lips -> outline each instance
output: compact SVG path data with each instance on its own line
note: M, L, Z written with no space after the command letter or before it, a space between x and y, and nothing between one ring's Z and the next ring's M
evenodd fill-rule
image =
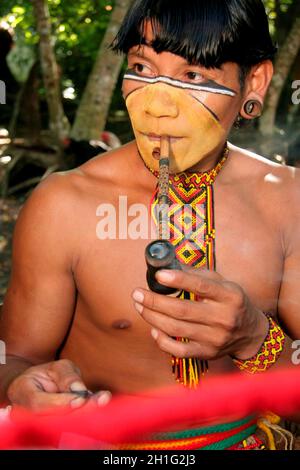
M161 140L162 135L159 135L154 133L150 133L140 132L143 136L148 138L150 141L155 142L160 142ZM168 135L172 144L172 142L174 143L183 138L182 136L173 136L168 134L163 134L164 136Z
M161 136L153 133L148 133L150 134L145 134L149 139L154 140L160 140L161 138Z

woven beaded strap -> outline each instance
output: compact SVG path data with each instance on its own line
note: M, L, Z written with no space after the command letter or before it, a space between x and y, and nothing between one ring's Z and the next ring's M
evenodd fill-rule
M257 354L251 358L247 360L242 360L234 359L233 362L240 370L253 374L264 372L274 365L278 360L284 348L285 340L285 334L281 328L274 320L270 315L266 315L268 319L269 323L269 328L268 333L264 342L261 348Z

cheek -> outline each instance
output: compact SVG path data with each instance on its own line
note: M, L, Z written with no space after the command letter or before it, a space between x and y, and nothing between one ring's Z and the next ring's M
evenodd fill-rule
M186 129L189 140L198 141L205 139L205 133L214 123L215 125L215 120L206 109L204 109L200 103L194 102L190 102L189 105L182 108L182 126Z
M123 97L126 101L127 105L127 102L136 101L139 99L139 96L142 92L143 86L138 86L135 82L128 80L123 80L121 91L122 90Z
M127 81L123 81L121 89L123 98L126 99L126 98L130 91L128 85Z
M241 105L240 101L237 97L233 98L227 97L217 97L219 98L209 99L204 104L209 107L218 117L220 121L221 126L227 131L229 131L233 125L240 111Z
M142 101L143 103L142 97L136 96L132 100L130 96L126 102L127 109L132 123L134 127L139 123L141 123L143 119L142 116L143 115L142 110Z
M225 109L223 109L220 115L221 124L225 129L230 130L236 120L237 117L240 111L241 107L239 100L233 99L227 106Z

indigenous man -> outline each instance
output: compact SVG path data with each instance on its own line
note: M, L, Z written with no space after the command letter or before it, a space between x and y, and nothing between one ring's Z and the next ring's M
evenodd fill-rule
M114 49L128 54L128 68L124 80L123 91L137 140L93 160L72 171L52 175L36 189L21 212L15 231L12 277L5 301L1 325L1 339L7 343L7 365L0 370L2 400L38 411L62 406L81 407L88 399L77 394L88 389L96 393L99 405L107 403L111 393L137 394L143 390L169 386L176 381L192 387L205 378L207 367L211 375L241 370L255 374L290 362L292 351L287 337L300 338L299 317L300 295L298 287L300 256L299 174L296 170L278 165L227 143L227 137L238 116L251 120L259 116L273 71L271 60L276 52L269 34L267 17L261 0L137 0L129 12L114 43ZM138 203L147 208L157 204L157 182L161 141L168 138L170 150L170 213L170 240L175 248L178 260L190 269L160 272L157 276L159 283L183 292L179 298L157 294L147 288L144 252L151 239L121 236L105 237L97 224L104 208L113 207L119 223L117 234L122 224L120 198L125 196L133 216ZM219 448L232 447L253 434L253 420L247 418L241 422L227 423L232 439L219 443ZM190 218L182 215L177 209L190 207ZM252 439L247 445L259 447L260 443ZM219 430L210 428L210 435ZM209 448L208 443L197 446Z

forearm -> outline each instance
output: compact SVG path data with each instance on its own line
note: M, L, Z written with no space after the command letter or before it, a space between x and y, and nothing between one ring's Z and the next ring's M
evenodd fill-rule
M15 379L29 368L33 366L33 364L26 360L22 358L13 356L6 356L6 365L0 365L0 406L9 404L9 400L7 396L7 392L10 385Z

